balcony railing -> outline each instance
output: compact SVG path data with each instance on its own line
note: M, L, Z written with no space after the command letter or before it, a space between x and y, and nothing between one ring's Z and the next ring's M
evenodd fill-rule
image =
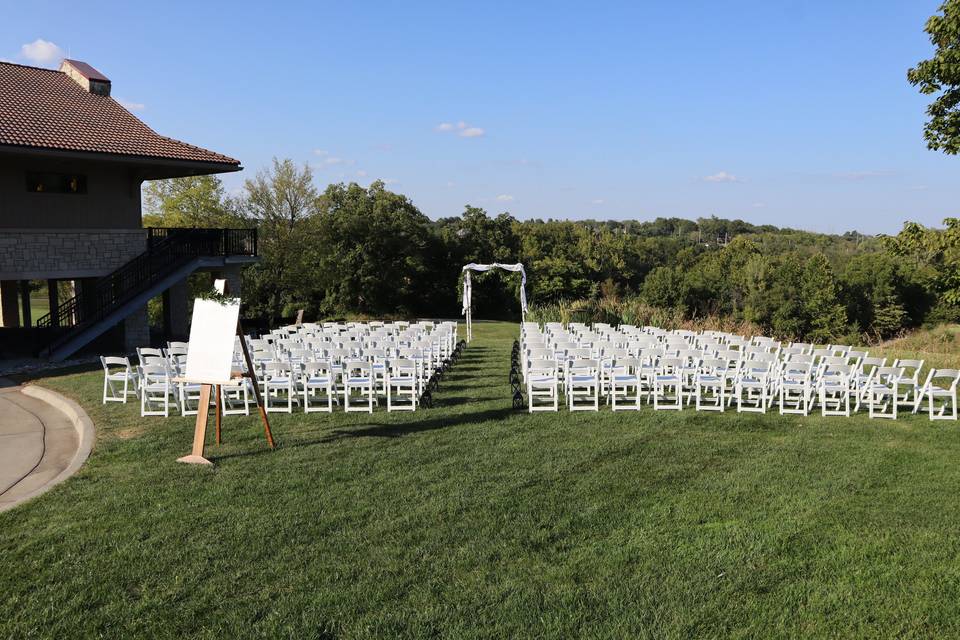
M49 313L38 319L37 326L46 327L65 327L85 324L99 320L180 266L199 257L257 256L257 229L148 228L147 250L108 275L98 280L92 291L85 291L60 304Z

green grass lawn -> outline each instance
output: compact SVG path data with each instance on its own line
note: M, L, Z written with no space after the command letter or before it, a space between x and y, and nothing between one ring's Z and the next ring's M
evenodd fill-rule
M82 402L99 428L96 450L78 475L37 500L0 516L0 637L110 637L470 638L795 637L955 637L960 635L960 425L910 416L895 422L837 418L659 412L526 414L511 411L507 373L516 324L477 323L474 342L443 382L435 408L410 414L271 416L280 448L268 452L256 418L225 418L225 445L207 448L217 465L212 469L179 465L174 460L190 450L192 418L140 419L135 404L101 406L99 371L46 378L40 382Z

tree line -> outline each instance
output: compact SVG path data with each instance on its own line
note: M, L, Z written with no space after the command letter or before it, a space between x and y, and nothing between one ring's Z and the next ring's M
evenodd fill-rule
M493 215L469 205L460 215L431 220L405 196L388 190L384 184L332 184L322 191L316 187L309 167L279 159L246 182L242 194L229 197L215 175L150 182L145 189L145 222L148 226L257 227L262 260L244 272L244 314L274 325L304 309L307 318L385 317L457 317L461 266L470 262L523 262L528 274L528 297L536 315L555 304L607 310L603 318L626 321L644 317L637 308L662 310L674 319L719 318L745 322L780 337L826 342L843 338L882 339L928 322L957 320L960 311L960 223L951 217L940 230L908 222L897 236L831 235L716 218L689 220L662 217L652 221L598 221L518 220L507 213ZM477 317L519 318L518 276L495 271L474 276L473 302Z

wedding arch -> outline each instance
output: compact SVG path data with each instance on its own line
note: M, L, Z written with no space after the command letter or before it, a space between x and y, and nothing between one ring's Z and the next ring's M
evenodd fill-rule
M520 298L522 320L525 320L525 315L527 311L527 302L525 290L526 276L523 264L503 264L499 263L485 264L469 263L462 268L463 278L463 302L462 313L466 318L468 342L472 340L472 292L471 275L472 271L485 272L497 268L512 272L517 272L521 273Z

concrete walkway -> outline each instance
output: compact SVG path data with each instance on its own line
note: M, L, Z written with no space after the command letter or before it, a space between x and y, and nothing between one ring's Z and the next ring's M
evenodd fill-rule
M0 511L6 510L44 491L48 486L65 478L65 472L75 465L81 439L74 419L62 410L43 400L23 392L23 388L6 383L0 390Z

